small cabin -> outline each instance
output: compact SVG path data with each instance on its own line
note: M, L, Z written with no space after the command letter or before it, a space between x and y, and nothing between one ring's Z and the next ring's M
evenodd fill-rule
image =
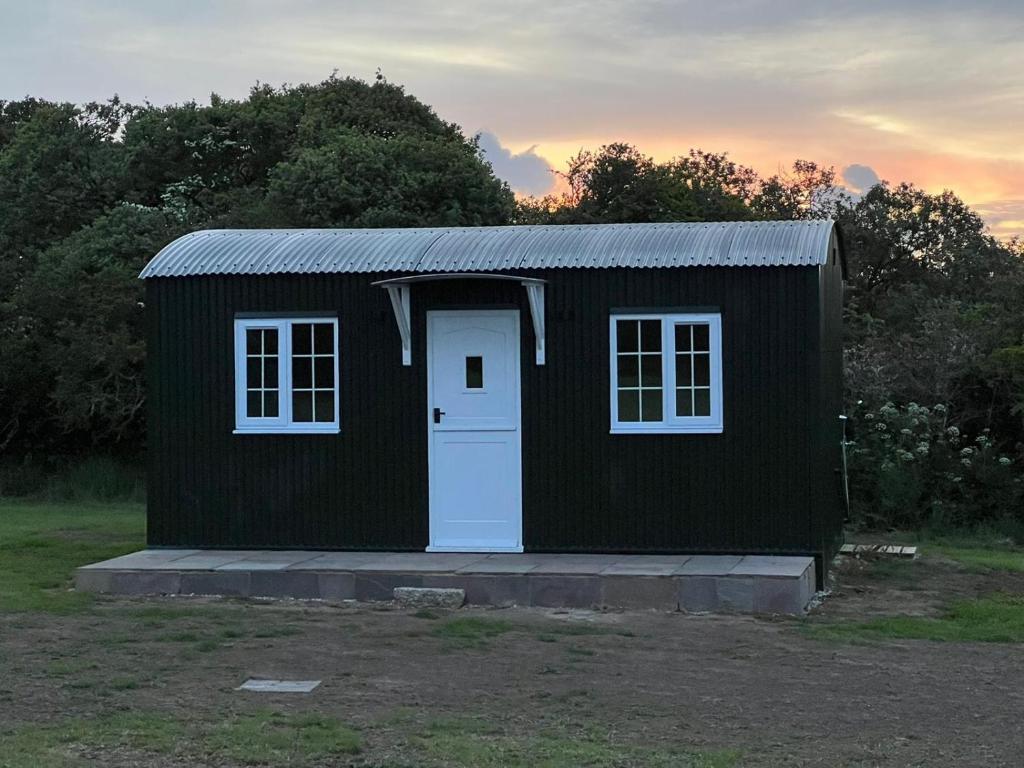
M470 552L813 555L820 579L841 542L843 520L841 315L844 268L840 236L831 220L352 230L223 230L194 232L170 243L145 267L149 398L148 543L152 547Z

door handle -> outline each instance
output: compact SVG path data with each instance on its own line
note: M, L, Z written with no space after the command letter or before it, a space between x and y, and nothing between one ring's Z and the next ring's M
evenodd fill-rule
M433 422L438 425L441 421L441 417L446 413L439 408L435 407L433 410Z

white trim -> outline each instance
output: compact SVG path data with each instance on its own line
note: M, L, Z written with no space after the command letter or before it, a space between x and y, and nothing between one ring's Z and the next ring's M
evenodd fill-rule
M535 360L537 365L545 365L545 286L543 282L531 282L523 281L522 284L526 290L529 304L535 337Z
M721 434L724 428L722 386L722 346L721 315L717 313L621 313L609 315L610 434ZM618 361L617 322L621 320L656 320L661 323L662 405L662 417L659 421L623 422L618 421ZM710 399L711 411L710 416L696 416L682 417L675 415L676 388L675 371L675 328L676 324L707 324L709 332Z
M426 347L427 381L426 420L428 432L428 542L427 552L500 552L519 553L523 552L522 427L521 336L520 311L515 309L495 310L431 310L426 312ZM434 546L434 486L432 475L434 466L433 379L433 343L432 318L446 317L505 316L513 316L515 332L515 349L512 358L514 369L516 427L514 431L516 444L515 448L518 458L516 486L518 491L518 542L508 547Z
M232 434L335 434L340 432L339 398L340 384L340 359L338 319L330 317L297 316L288 318L274 317L254 317L234 318L235 369L235 427ZM292 417L292 368L291 329L294 324L311 324L332 324L334 375L333 398L334 419L330 422L293 422ZM278 336L277 358L278 362L278 415L272 418L252 417L247 416L247 362L246 331L253 329L274 330ZM315 371L311 370L311 376L315 376Z
M393 310L400 335L402 348L402 366L411 366L412 361L411 354L411 325L410 302L410 287L404 283L397 285L385 285Z

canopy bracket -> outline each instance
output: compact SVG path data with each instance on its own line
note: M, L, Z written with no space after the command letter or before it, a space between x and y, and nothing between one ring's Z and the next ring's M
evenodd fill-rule
M402 366L411 366L412 359L411 352L410 289L408 285L386 285L385 287L388 293L401 339L402 355Z
M544 282L528 282L524 281L522 284L526 290L529 303L535 338L536 365L545 365L545 317L544 313L545 307L544 297L545 297Z

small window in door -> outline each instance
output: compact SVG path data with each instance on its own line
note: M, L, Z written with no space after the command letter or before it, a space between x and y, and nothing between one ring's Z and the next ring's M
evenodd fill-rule
M483 389L483 360L482 356L466 356L466 389Z

